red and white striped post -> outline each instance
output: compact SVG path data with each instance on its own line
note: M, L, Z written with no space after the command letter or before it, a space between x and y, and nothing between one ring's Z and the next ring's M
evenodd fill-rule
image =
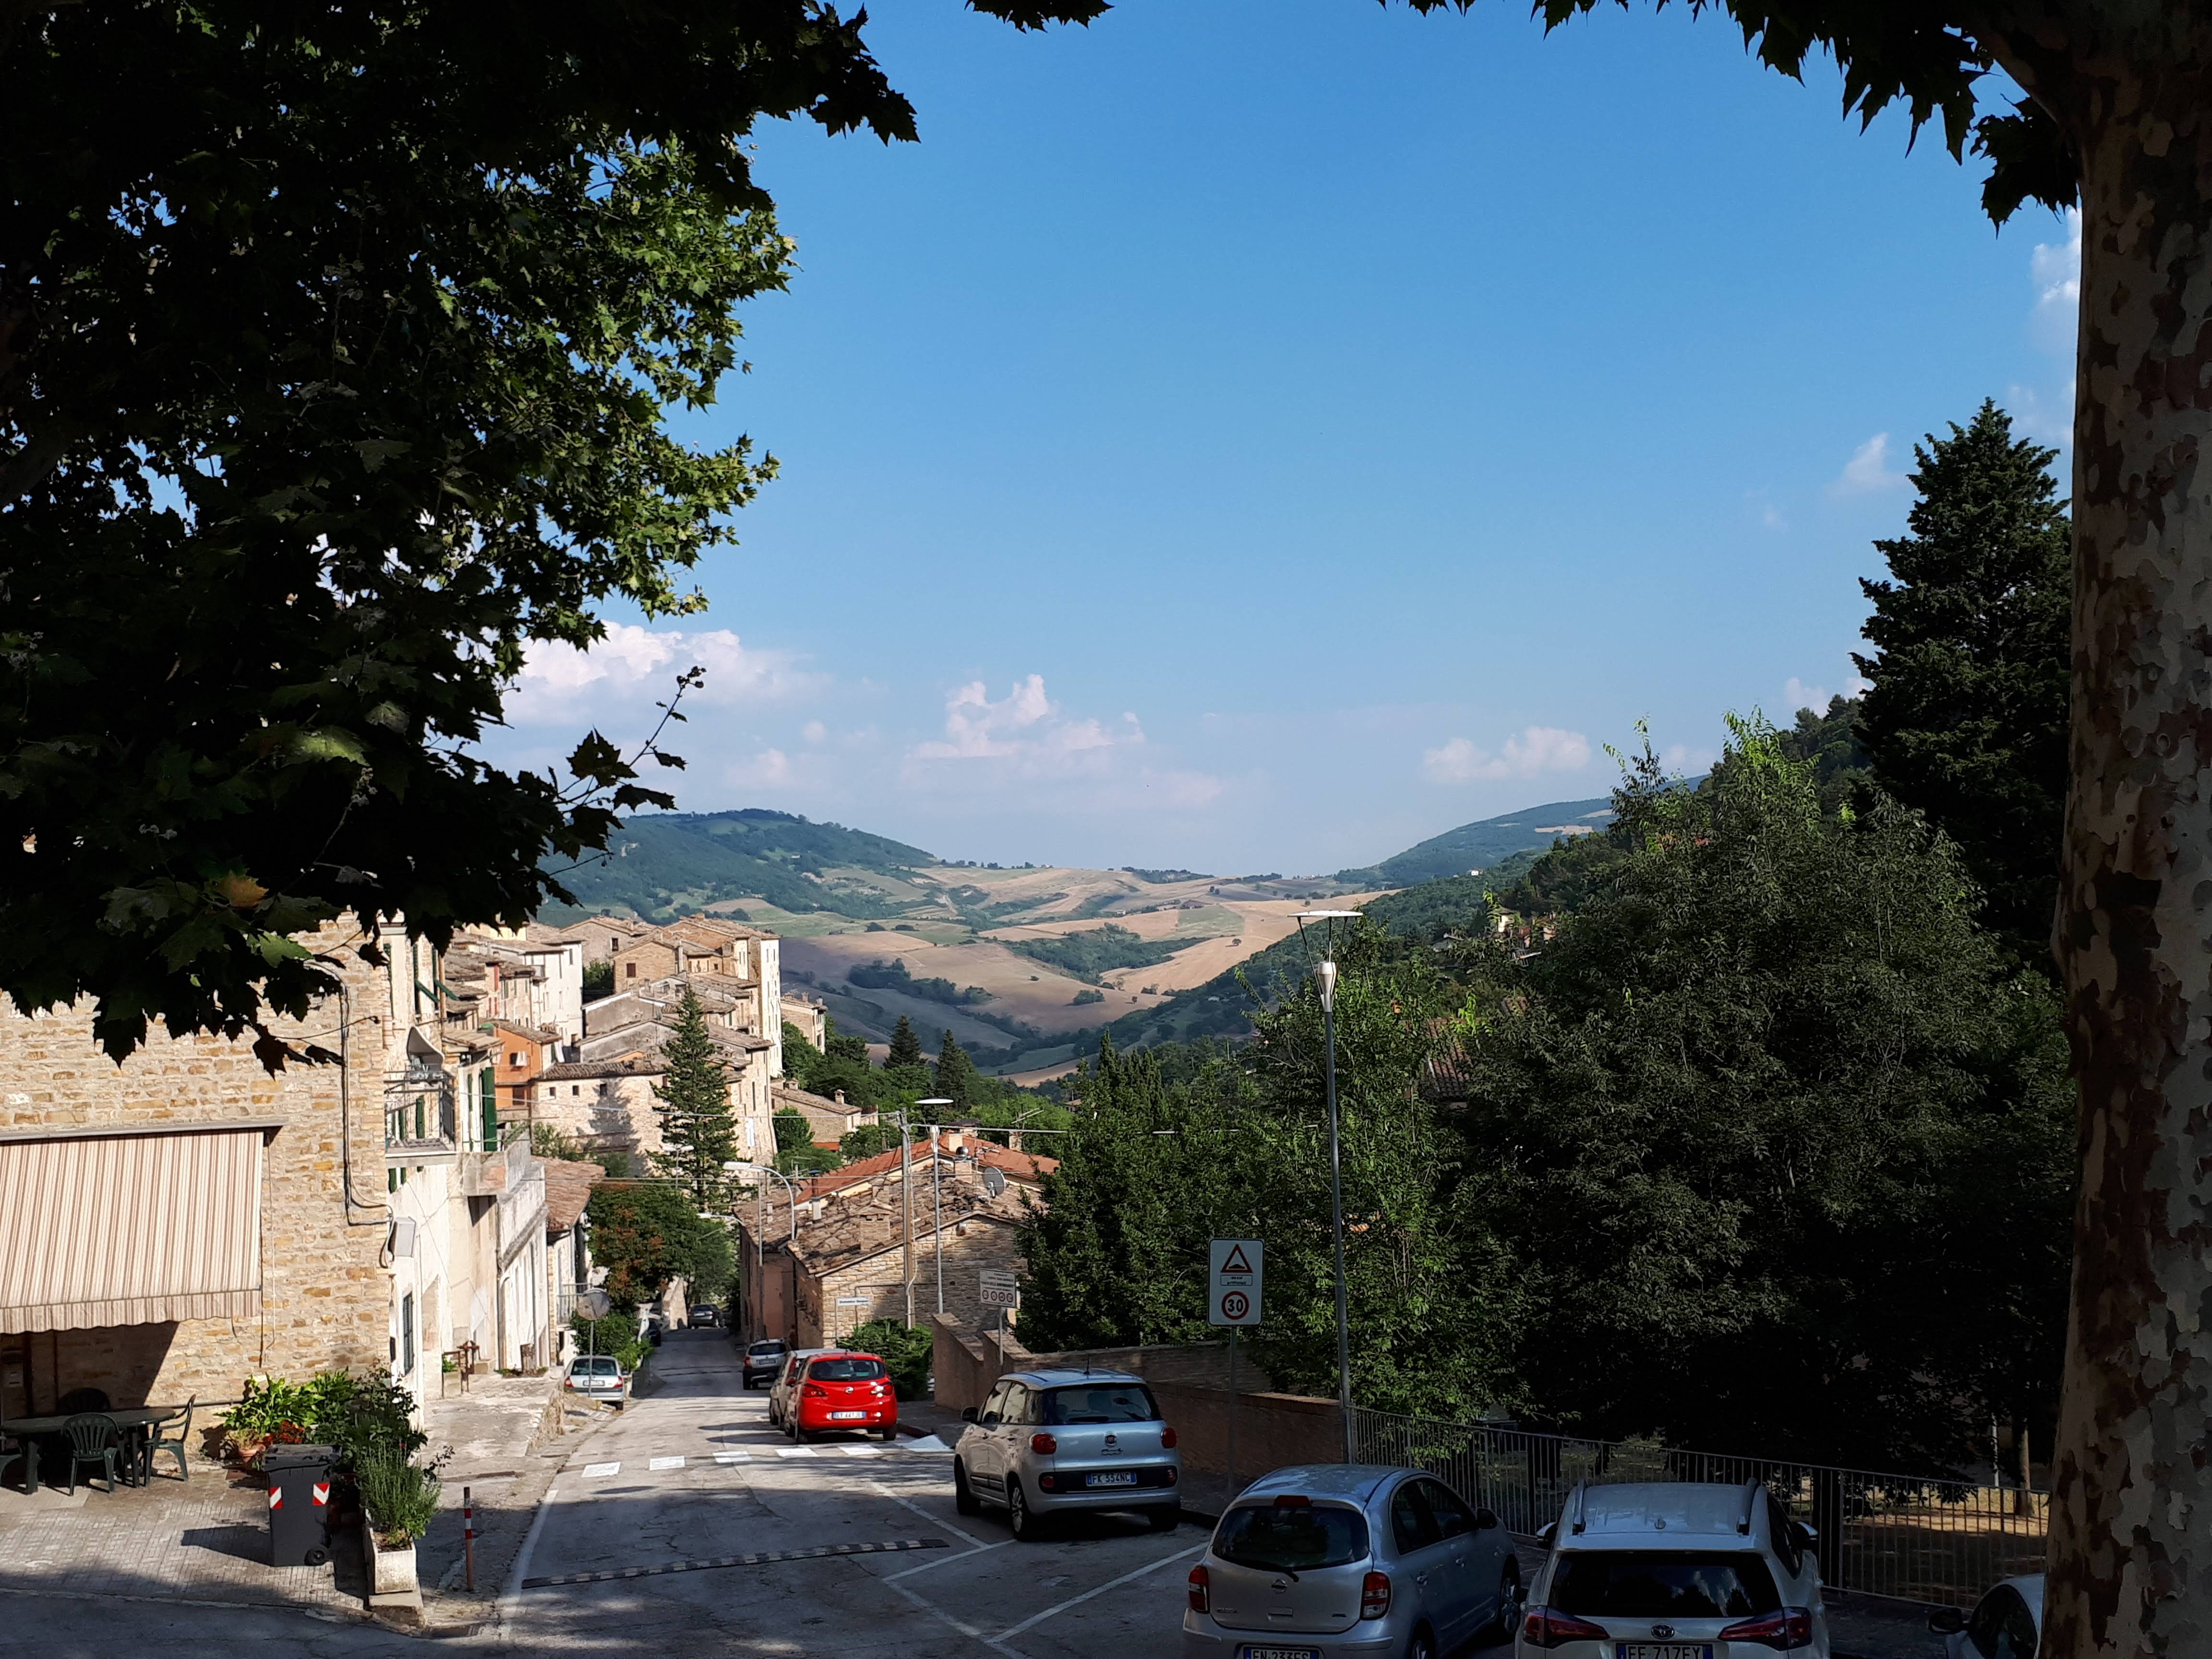
M475 1588L474 1561L473 1556L476 1532L473 1522L473 1510L470 1487L464 1485L464 1505L465 1581L467 1589L472 1593Z

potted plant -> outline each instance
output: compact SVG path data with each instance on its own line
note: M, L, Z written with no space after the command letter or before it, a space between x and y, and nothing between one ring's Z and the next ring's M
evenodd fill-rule
M356 1458L354 1476L368 1523L362 1528L372 1597L407 1595L418 1590L416 1545L439 1510L440 1480L436 1468L415 1465L392 1449L378 1449Z

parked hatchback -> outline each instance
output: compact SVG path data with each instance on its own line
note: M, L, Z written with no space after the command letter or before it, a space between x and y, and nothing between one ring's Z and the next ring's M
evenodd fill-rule
M1509 1534L1490 1510L1472 1506L1444 1483L1421 1472L1388 1466L1328 1464L1277 1469L1241 1492L1222 1516L1203 1560L1189 1572L1183 1628L1185 1659L1324 1659L1342 1655L1436 1659L1489 1631L1502 1636L1514 1628L1522 1604L1520 1569Z
M563 1390L589 1398L611 1402L619 1410L626 1404L630 1379L613 1357L604 1355L578 1356L570 1363Z
M1175 1430L1164 1421L1154 1398L1140 1377L1121 1373L1069 1369L1017 1372L1000 1378L982 1406L963 1413L969 1425L956 1443L953 1470L957 1510L973 1515L987 1502L1004 1506L1015 1539L1031 1539L1043 1516L1083 1510L1135 1510L1159 1530L1172 1529L1180 1521L1180 1460Z
M773 1382L792 1352L788 1344L780 1340L765 1340L749 1344L741 1358L743 1385L748 1390L762 1382Z
M720 1316L717 1310L710 1304L702 1304L691 1307L688 1315L688 1324L693 1329L714 1328L718 1324Z
M834 1431L872 1431L886 1440L896 1438L898 1413L895 1389L886 1364L878 1356L857 1350L806 1351L793 1356L771 1394L770 1413L795 1442L805 1443L817 1433Z
M1829 1640L1813 1531L1789 1518L1763 1484L1676 1483L1578 1486L1550 1534L1553 1552L1534 1588L1517 1642L1517 1659L1769 1659L1777 1652L1799 1652L1804 1659L1829 1659Z

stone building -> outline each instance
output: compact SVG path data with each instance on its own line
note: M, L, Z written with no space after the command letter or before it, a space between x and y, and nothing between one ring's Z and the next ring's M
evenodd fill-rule
M980 1274L983 1269L1019 1270L1018 1228L1036 1201L1032 1182L1010 1180L996 1160L1011 1157L1032 1180L1052 1163L948 1133L934 1147L917 1146L904 1160L896 1150L800 1184L795 1235L789 1203L761 1197L738 1210L742 1247L750 1257L746 1311L750 1331L809 1347L835 1344L872 1319L907 1317L910 1307L917 1321L940 1309L975 1321L982 1319Z
M844 1135L861 1127L876 1125L879 1121L876 1109L847 1101L842 1089L827 1097L779 1082L771 1086L771 1105L774 1112L794 1111L808 1119L816 1144L836 1146Z

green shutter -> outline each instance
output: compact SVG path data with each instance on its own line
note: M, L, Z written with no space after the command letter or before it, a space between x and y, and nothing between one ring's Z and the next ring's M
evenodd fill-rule
M485 1150L496 1150L498 1142L496 1088L493 1069L489 1065L479 1073L483 1123L483 1143Z

